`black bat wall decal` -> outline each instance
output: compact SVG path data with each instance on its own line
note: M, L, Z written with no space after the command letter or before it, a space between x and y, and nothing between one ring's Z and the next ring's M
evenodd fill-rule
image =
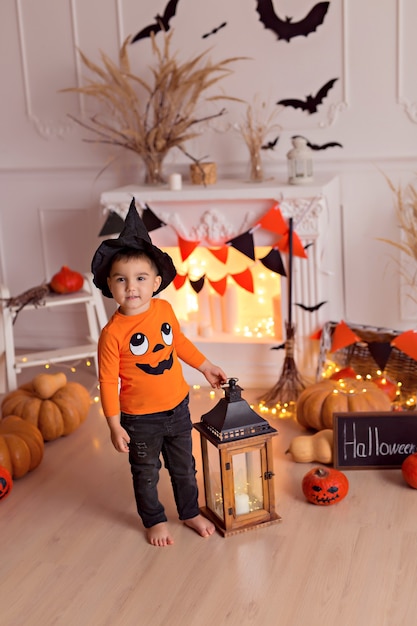
M264 150L274 150L274 149L278 142L279 138L279 136L278 135L275 139L268 142L262 145L261 144L261 149Z
M306 141L309 148L315 151L324 150L325 150L332 147L338 147L343 148L343 145L337 142L329 142L322 144L314 144L309 141L306 137L303 137ZM297 135L301 138L303 136ZM294 140L295 136L291 138Z
M297 22L292 22L293 17L286 17L285 20L280 19L276 14L271 0L257 0L257 5L256 9L259 14L259 18L266 28L272 30L277 36L278 40L282 39L288 42L293 38L297 36L303 36L307 37L310 33L314 32L323 22L329 7L329 2L318 2L303 19Z
M150 37L151 33L157 34L158 32L163 31L167 32L170 28L170 20L175 16L176 12L177 5L179 0L169 0L162 16L158 14L155 17L155 23L148 26L143 29L136 34L133 38L131 44L143 38Z
M301 303L295 303L296 306L298 306L304 310L309 312L313 312L319 310L323 305L327 303L327 301L323 301L315 305L311 306L307 306Z
M307 95L305 100L293 99L284 99L277 102L278 105L289 106L298 109L298 108L308 112L310 114L317 112L319 106L327 95L330 90L338 79L338 78L330 79L323 87L322 86L314 97L312 94Z
M227 22L223 22L217 27L213 29L209 32L202 35L203 40L204 39L214 34L215 34L227 25Z

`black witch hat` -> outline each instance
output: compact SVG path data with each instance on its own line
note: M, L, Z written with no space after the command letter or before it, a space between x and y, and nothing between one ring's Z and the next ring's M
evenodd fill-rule
M108 287L107 280L113 258L117 253L127 250L143 250L156 263L161 280L161 284L154 295L160 292L168 286L176 276L176 271L171 257L153 244L144 224L137 211L135 204L135 200L133 197L125 221L123 229L118 238L105 240L100 245L94 255L91 267L93 275L93 282L102 292L104 296L111 298L112 295Z

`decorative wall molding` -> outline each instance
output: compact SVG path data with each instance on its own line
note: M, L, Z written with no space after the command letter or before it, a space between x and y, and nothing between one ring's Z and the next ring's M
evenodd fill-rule
M25 33L23 17L23 8L22 4L23 0L16 0L17 19L19 39L20 52L22 68L24 96L26 112L27 116L34 126L41 137L45 139L60 138L70 133L73 129L73 124L69 122L65 123L57 123L51 120L45 119L41 119L34 111L28 65L28 53L26 45ZM70 2L72 17L75 13L74 0L69 0Z
M335 122L339 114L345 111L348 107L348 60L349 56L348 52L347 21L347 0L341 0L341 27L340 31L341 35L341 53L342 57L341 70L342 75L341 78L342 98L339 102L331 104L328 109L326 119L325 121L320 121L319 126L321 128L331 127Z
M397 102L403 109L409 120L414 123L417 123L417 102L405 96L404 58L404 48L406 40L404 25L405 4L408 0L397 0L397 18L396 25L397 29L396 36L396 61L397 65L396 69L397 77ZM412 79L415 84L415 75Z

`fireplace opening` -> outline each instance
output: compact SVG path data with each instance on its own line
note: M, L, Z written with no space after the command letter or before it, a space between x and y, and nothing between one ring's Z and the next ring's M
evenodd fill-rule
M261 259L269 253L270 247L255 247L255 262L233 248L229 247L226 264L219 260L208 248L199 245L184 262L182 259L179 247L167 247L163 248L173 259L181 286L177 288L173 283L163 292L162 297L168 300L173 306L184 333L192 339L231 341L282 341L283 334L281 306L281 278L279 274L272 272L262 264ZM220 286L225 286L224 295Z

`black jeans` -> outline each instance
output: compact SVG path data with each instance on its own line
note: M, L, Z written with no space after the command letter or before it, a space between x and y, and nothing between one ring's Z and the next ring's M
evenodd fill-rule
M191 423L189 408L189 398L188 396L176 407L170 411L141 415L131 415L121 412L121 424L130 435L129 454L137 510L146 529L167 520L164 508L159 500L157 488L161 463L160 457L161 453L170 476L179 517L182 521L199 515L195 462L192 452Z

